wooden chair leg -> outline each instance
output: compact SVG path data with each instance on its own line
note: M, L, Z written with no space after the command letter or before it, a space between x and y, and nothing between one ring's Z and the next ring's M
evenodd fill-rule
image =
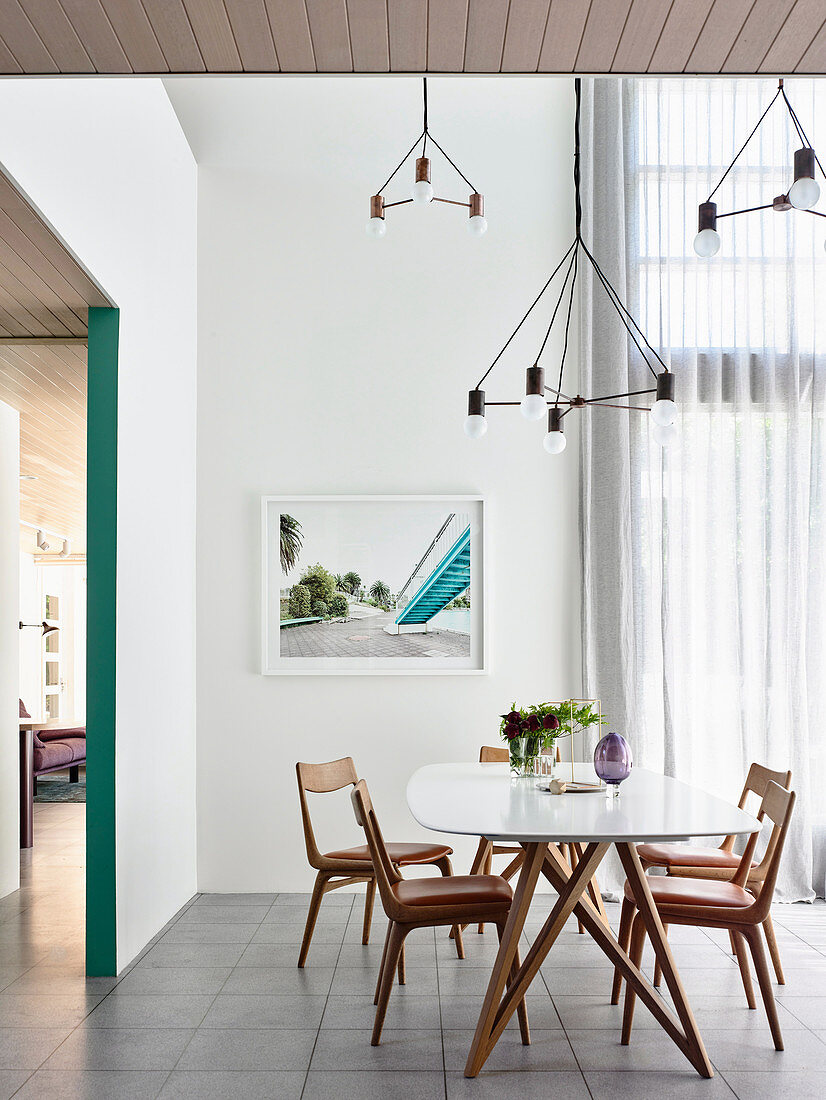
M642 918L638 911L634 918L632 926L629 956L633 964L639 969L641 963L646 929ZM630 984L626 982L626 988L622 1026L621 1045L628 1045L630 1041L636 998L636 992Z
M784 1049L783 1039L778 1017L771 978L766 961L759 928L753 926L742 931L748 942L754 964L763 1001L774 1043L775 1049L780 1051Z
M450 938L456 939L457 955L460 959L464 959L464 952L463 943L461 935L462 927L458 925L454 925L451 930ZM451 862L448 856L444 856L435 863L440 870L443 877L449 877L453 875L453 871Z
M484 862L481 874L490 876L492 872L492 846L489 846ZM484 932L484 923L479 923L477 926L477 934L482 935Z
M383 976L385 970L391 931L393 924L389 921L385 939L374 996L374 1005L377 1005L382 982Z
M731 954L736 956L737 952L737 946L735 934L733 930L729 929L728 933L729 937Z
M662 981L662 970L660 961L656 958L654 971L653 986L656 988L660 988ZM663 931L667 938L668 932L668 925L663 922Z
M736 957L742 980L748 1008L752 1010L756 1009L756 1004L748 958L748 953L743 935L732 931L731 933L735 948Z
M770 913L763 923L763 928L767 944L778 984L785 985L785 979L780 958L780 954Z
M398 985L406 985L406 960L404 942L402 942L401 948L399 954L397 966L398 978Z
M618 936L618 942L623 951L628 952L631 934L631 929L635 908L635 903L624 896L623 898ZM610 1004L618 1006L622 982L622 974L619 968L615 968Z
M480 837L476 852L469 871L469 875L476 875L484 873L482 869L486 860L488 852L492 849L492 844L484 837ZM451 931L450 938L455 938L456 926ZM460 926L460 931L462 931L468 926L465 924Z
M374 877L368 880L365 900L365 909L364 914L362 944L368 946L370 933L373 907L376 887L376 881Z
M463 961L465 958L462 929L467 926L455 925L453 929L453 936L455 941L457 953L457 957Z
M531 1041L526 1001L523 998L517 1007L517 1015L519 1024L521 1039L523 1045L530 1045ZM514 956L514 960L511 969L508 985L513 981L517 974L521 964L519 949L517 944ZM497 931L499 942L501 943L504 927L504 923L497 926Z
M308 912L298 963L299 969L304 967L310 945L328 876L323 872L318 872L315 882Z
M406 932L397 922L391 922L388 936L387 955L379 991L371 1041L372 1046L379 1045L394 977L398 966Z

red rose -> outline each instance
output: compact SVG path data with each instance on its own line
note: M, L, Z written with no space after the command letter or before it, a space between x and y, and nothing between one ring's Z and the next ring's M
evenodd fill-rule
M505 727L504 733L509 740L513 740L516 737L520 736L521 731L519 725L515 723L508 723Z
M559 722L557 717L552 714L544 715L543 724L543 729L552 731L559 729Z
M531 715L527 720L528 729L533 732L539 731L541 725L539 717L536 715Z

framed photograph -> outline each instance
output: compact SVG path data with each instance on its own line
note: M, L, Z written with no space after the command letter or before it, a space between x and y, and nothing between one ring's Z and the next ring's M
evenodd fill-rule
M484 501L479 496L266 496L262 498L263 573L263 674L478 674L486 671L486 641Z

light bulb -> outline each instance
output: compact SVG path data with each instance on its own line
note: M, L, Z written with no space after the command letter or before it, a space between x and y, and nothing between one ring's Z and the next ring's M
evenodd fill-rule
M559 454L563 452L567 445L567 438L561 430L554 430L546 433L543 442L544 449L550 454Z
M472 215L468 220L468 229L471 235L477 237L481 237L487 232L488 224L486 218L481 215Z
M721 245L721 239L717 231L706 227L695 236L693 244L694 250L697 255L704 258L709 258L717 254Z
M426 180L420 180L414 183L412 195L413 201L418 204L427 204L431 202L433 198L433 188L430 182Z
M678 430L674 424L662 425L655 422L652 433L654 440L660 447L666 447L675 441L678 435Z
M675 402L671 400L656 400L651 410L651 417L655 424L666 427L673 424L676 419L677 413L677 407Z
M545 414L547 407L546 400L542 394L526 394L521 401L521 411L524 418L528 420L538 420Z
M384 219L380 217L371 217L366 224L366 231L369 236L376 238L384 237L386 233L386 224Z
M809 210L818 202L820 195L820 186L814 178L802 177L793 183L788 195L789 201L794 208L802 210Z
M486 417L481 415L468 415L465 421L464 428L465 434L472 439L477 439L482 437L486 432L488 428Z

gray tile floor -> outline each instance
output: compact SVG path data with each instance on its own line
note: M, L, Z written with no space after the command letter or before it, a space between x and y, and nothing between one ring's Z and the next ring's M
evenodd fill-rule
M118 981L83 979L83 806L51 805L37 807L36 848L26 859L24 887L0 903L0 1100L11 1098L198 1098L276 1098L280 1100L420 1100L572 1098L733 1098L744 1100L803 1100L826 1095L826 905L776 906L775 917L788 983L777 990L787 1050L775 1053L762 1009L749 1013L724 934L673 929L674 952L717 1074L710 1082L699 1078L640 1004L630 1047L619 1046L620 1010L607 1004L611 973L597 947L569 926L544 965L529 999L533 1044L523 1048L512 1024L477 1080L465 1080L462 1071L495 949L494 933L466 933L467 960L460 962L443 933L421 932L408 941L408 985L393 992L382 1046L371 1049L372 993L386 922L376 913L371 947L361 947L362 896L336 893L325 900L306 971L295 966L307 903L306 895L200 895L184 909ZM538 899L525 930L529 937L539 928L548 900Z

